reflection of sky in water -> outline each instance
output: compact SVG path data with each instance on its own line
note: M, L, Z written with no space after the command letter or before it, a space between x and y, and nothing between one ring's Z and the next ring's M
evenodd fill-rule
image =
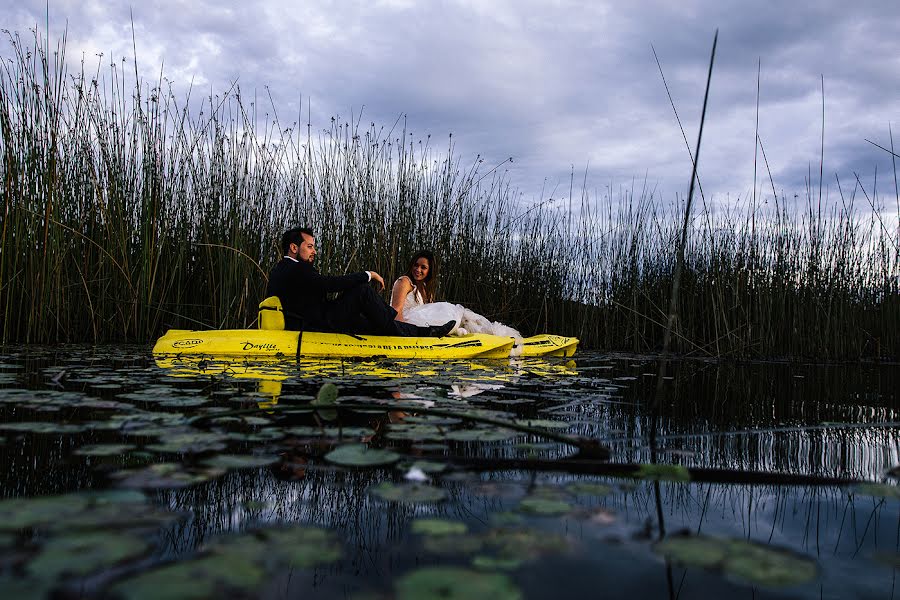
M584 355L573 362L540 360L515 362L305 361L301 363L190 361L157 364L140 348L9 350L0 360L0 422L95 423L81 432L54 435L5 430L0 452L6 466L2 495L16 497L108 486L110 472L151 462L183 460L177 454L78 458L72 451L89 444L120 442L123 436L96 425L117 415L124 421L162 418L165 426L180 427L192 416L264 407L252 432L276 431L283 408L310 402L324 381L336 382L344 399L487 410L497 417L568 422L564 433L600 438L610 444L613 462L649 462L650 429L655 422L659 462L699 467L877 480L900 461L895 425L897 414L898 374L896 368L677 364L671 392L654 420L647 408L656 386L652 360ZM596 592L598 581L610 597L668 594L666 563L652 552L661 513L667 534L683 531L754 540L814 557L822 570L819 581L783 593L788 597L892 597L893 571L872 558L881 552L897 558L900 502L853 494L850 487L659 483L592 477L613 489L603 497L566 493L566 484L586 478L551 472L536 475L514 470L479 473L453 469L433 479L450 494L448 501L434 505L387 504L365 492L380 481L401 481L406 467L358 471L335 469L319 458L330 444L322 439L289 436L279 439L231 440L229 453L276 453L282 460L272 467L234 471L200 486L151 494L166 507L189 515L160 538L161 556L186 556L214 535L279 522L313 523L339 530L345 542L346 559L336 565L273 580L273 589L300 591L313 584L324 596L371 588L389 590L392 579L420 564L468 564L466 558L437 556L423 548L421 538L408 532L411 518L435 515L465 522L476 532L487 532L525 497L549 489L573 506L568 515L547 517L520 514L525 526L565 536L571 549L545 556L512 573L528 598L556 595L563 584L573 596ZM525 433L507 441L490 444L450 444L444 453L459 457L552 459L572 454L572 449ZM684 597L721 595L747 589L747 585L707 571L673 568L670 587ZM383 416L362 413L340 417L342 426L388 428ZM284 427L310 427L314 416L288 415ZM146 447L154 441L130 436L126 440ZM410 443L398 442L396 447L409 454ZM761 588L756 595L782 594Z

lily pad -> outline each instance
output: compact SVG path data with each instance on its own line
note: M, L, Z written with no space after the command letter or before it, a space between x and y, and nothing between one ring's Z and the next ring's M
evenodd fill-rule
M6 423L0 424L0 430L19 432L24 432L44 434L65 434L78 433L85 430L85 426L72 424L47 422L19 422L17 423Z
M891 484L867 483L856 486L854 490L856 494L875 497L886 498L900 498L900 486Z
M521 434L512 430L497 428L473 428L457 430L446 433L445 438L452 441L473 442L493 442L506 441L512 439Z
M329 406L335 404L338 397L338 387L334 384L329 382L322 385L315 399L310 403L315 406Z
M443 490L429 485L419 484L395 484L388 482L383 482L369 488L369 492L381 499L392 502L423 503L432 503L439 502L445 499L447 493Z
M683 482L691 481L690 474L687 468L681 465L655 464L642 464L635 473L634 477L647 480L653 480Z
M191 486L202 483L223 475L227 471L223 469L211 467L199 468L189 468L179 463L157 463L143 468L125 470L114 473L110 476L118 480L121 487L136 489L173 489Z
M73 454L87 456L105 457L110 456L117 456L135 448L135 446L130 444L94 444L81 447L75 450Z
M38 555L28 563L27 570L31 575L53 579L63 575L83 576L118 563L144 555L149 549L149 544L139 537L123 532L114 532L97 531L67 535L50 539Z
M814 561L788 552L770 548L742 540L733 540L729 545L729 551L723 566L725 572L756 584L771 586L790 586L811 581L816 577L817 569Z
M483 542L481 538L472 535L456 534L450 534L448 535L438 535L428 536L423 539L423 548L430 553L448 556L459 555L470 555L481 550L483 546Z
M204 465L221 469L231 469L254 468L266 466L274 463L278 461L278 457L272 456L238 455L223 454L211 457L202 461Z
M516 559L524 561L533 560L545 555L561 553L569 549L569 544L566 539L559 535L550 532L525 529L508 529L502 528L491 530L487 535L485 539L487 545L495 548L499 557L506 559Z
M303 568L310 568L320 565L334 562L341 558L341 545L336 535L332 532L314 527L297 526L285 529L276 529L262 530L258 535L266 542L266 551L268 555L274 555L289 566Z
M412 524L412 532L418 534L432 536L441 536L455 534L464 534L468 531L468 527L462 522L439 519L417 519Z
M174 563L140 574L135 577L123 580L112 587L112 592L119 597L132 600L152 600L177 599L202 600L221 595L220 590L249 594L261 585L265 580L265 571L259 566L240 557L233 557L212 555L206 557Z
M9 530L15 530L42 525L77 514L88 507L89 501L85 495L67 494L66 495L48 496L32 498L17 498L0 501L0 529Z
M221 451L225 449L227 436L223 434L199 431L187 431L163 434L158 443L146 446L146 449L156 452L179 454L189 454Z
M338 447L325 455L325 459L332 463L344 466L365 467L389 465L395 463L400 459L400 455L390 450L377 449L371 448L364 444L346 444Z
M444 439L444 433L437 426L424 424L393 424L388 427L385 438L393 440L426 441L424 440L440 440Z
M613 489L609 486L604 484L589 482L575 482L566 486L567 491L573 494L580 495L603 496L610 494Z
M705 536L679 536L663 540L654 547L655 551L682 564L710 568L717 568L728 574L758 585L775 586L789 586L807 582L813 580L817 573L815 562L808 558L786 551L743 540L724 539Z
M549 498L531 497L527 497L522 500L519 505L519 510L527 513L544 516L555 516L568 513L572 508L570 504L562 500Z
M719 540L706 537L693 537L681 536L664 539L654 546L655 551L670 559L687 566L696 566L704 568L710 568L718 566L724 561L728 548Z
M395 588L397 600L448 600L480 598L490 598L494 600L518 600L523 596L507 576L500 574L483 573L468 569L453 567L426 567L405 575L397 580Z
M495 571L508 571L518 569L523 563L523 561L515 558L499 558L482 555L478 555L473 558L472 562L472 566L480 570Z
M516 419L514 422L520 425L528 427L551 429L567 429L570 425L568 422L564 421L544 419Z

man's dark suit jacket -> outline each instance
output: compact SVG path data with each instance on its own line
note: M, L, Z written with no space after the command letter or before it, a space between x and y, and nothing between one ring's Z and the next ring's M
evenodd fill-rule
M280 298L285 315L285 328L291 330L332 331L329 321L327 306L327 294L346 291L358 285L365 285L369 279L366 272L360 272L338 276L327 276L320 274L312 264L307 262L297 262L285 257L280 260L270 272L266 296L276 296Z

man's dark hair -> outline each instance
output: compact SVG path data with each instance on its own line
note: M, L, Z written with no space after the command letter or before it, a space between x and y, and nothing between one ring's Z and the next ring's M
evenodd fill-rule
M287 230L283 235L281 241L283 254L288 255L290 251L290 244L296 244L299 246L302 242L302 237L304 234L310 237L315 237L312 229L304 227L298 227Z

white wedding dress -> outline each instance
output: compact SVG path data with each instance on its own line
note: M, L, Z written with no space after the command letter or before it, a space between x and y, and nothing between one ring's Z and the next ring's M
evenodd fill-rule
M520 354L522 343L522 336L520 332L499 322L493 322L483 316L460 305L447 302L440 302L426 303L417 287L413 284L413 289L405 297L402 315L403 321L419 326L441 325L451 320L456 322L455 327L450 331L450 335L465 335L469 333L481 333L515 338L516 342L510 355L516 356Z

